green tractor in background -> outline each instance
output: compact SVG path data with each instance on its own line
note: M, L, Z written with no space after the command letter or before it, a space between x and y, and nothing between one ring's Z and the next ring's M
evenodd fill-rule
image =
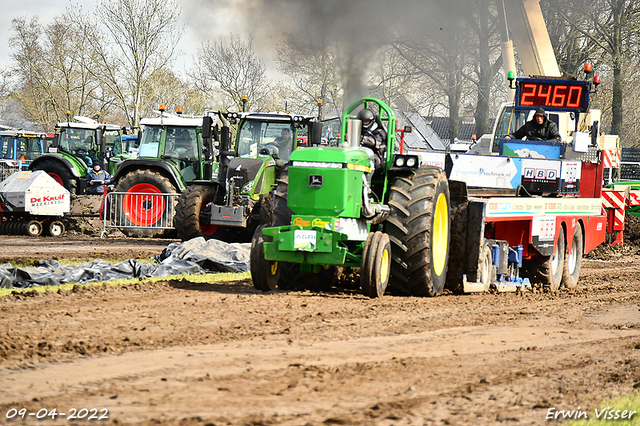
M163 194L180 193L186 190L189 182L210 180L212 175L216 172L217 163L213 161L213 148L210 140L204 141L202 136L203 117L189 117L165 112L161 105L158 117L143 118L140 122L141 128L141 136L136 157L124 159L118 162L116 171L112 175L113 191L126 194L116 208L123 219L123 227L119 229L126 235L132 237L166 237L171 230L154 227L171 208L165 198L153 195ZM211 117L205 117L209 126L211 128ZM150 194L137 196L133 194Z
M251 252L251 275L255 287L263 292L286 286L293 275L305 280L315 276L327 281L335 267L359 268L361 290L370 297L381 297L389 284L397 290L408 294L433 296L442 292L445 283L449 253L450 227L450 207L448 182L445 173L437 167L420 166L418 156L396 153L396 121L392 110L382 101L372 98L362 98L348 107L343 115L340 147L312 147L295 151L291 156L288 174L289 186L286 211L270 222L273 226L260 226L253 237ZM356 119L358 112L365 108L372 110L387 131L387 146L384 167L380 173L372 173L373 151L360 146L360 121Z
M313 116L276 112L219 113L222 124L219 134L219 166L216 180L193 182L179 198L174 223L180 239L187 240L197 237L214 238L230 242L249 242L259 224L270 219L274 206L281 205L286 198L287 178L287 164L292 153L300 146L320 145L321 123ZM230 125L237 125L234 144L231 150Z
M88 117L75 116L76 123L69 121L56 124L56 134L51 145L46 152L33 160L29 166L29 170L44 170L72 194L81 195L85 193L86 187L86 176L94 161L99 161L103 168L113 174L119 161L128 155L122 149L122 127L112 124L101 123Z
M312 123L317 123L315 117L278 113L211 112L202 117L187 117L161 112L161 117L141 119L142 132L138 157L121 162L113 178L115 183L114 192L126 194L117 208L126 219L126 227L121 228L122 232L131 237L164 237L171 231L153 226L175 209L173 221L178 237L185 240L200 236L240 242L244 240L248 242L263 213L260 208L265 195L271 192L291 152L297 148L298 136L310 137ZM278 146L277 138L281 135L283 129L288 129L292 137L286 146ZM167 204L164 198L155 195L165 193L180 194L175 206ZM235 147L231 143L231 125L237 125ZM221 125L214 124L214 119L219 119ZM133 194L149 194L140 197Z

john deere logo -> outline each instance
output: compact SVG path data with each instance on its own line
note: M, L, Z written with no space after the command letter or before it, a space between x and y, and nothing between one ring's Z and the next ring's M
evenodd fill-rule
M309 187L312 188L321 188L323 185L323 176L321 175L309 175Z

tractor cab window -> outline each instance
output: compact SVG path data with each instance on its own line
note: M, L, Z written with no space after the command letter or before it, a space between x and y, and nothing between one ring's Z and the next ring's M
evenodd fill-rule
M341 121L339 117L335 117L322 121L322 127L321 140L320 144L323 146L338 146L340 138Z
M287 162L295 146L295 131L291 123L245 122L240 131L238 139L238 156L243 157L257 157L258 154L263 155L270 155L283 161Z
M105 130L103 134L105 138L105 150L108 151L111 149L115 155L122 154L122 144L120 132L117 130Z
M159 155L159 149L161 138L162 128L158 126L146 126L143 130L142 134L142 138L140 144L139 157L150 157L157 158Z
M522 111L516 112L514 106L509 106L502 109L496 123L496 128L492 145L492 152L499 152L500 148L500 141L507 135L516 131L520 126L526 122L526 115L527 111Z
M39 142L39 139L32 137L26 137L22 136L17 138L17 146L16 159L20 159L23 155L27 160L33 160L37 154L39 154L40 150L38 145L37 151L32 141Z
M185 127L169 126L167 129L167 133L165 145L165 154L179 159L185 161L196 161L198 158L198 135L195 127Z
M0 144L0 148L1 158L6 159L13 159L14 137L12 136L2 136Z
M97 144L95 134L96 133L94 129L83 129L63 127L60 130L60 135L59 144L62 149L75 155L86 155L91 151L96 152Z

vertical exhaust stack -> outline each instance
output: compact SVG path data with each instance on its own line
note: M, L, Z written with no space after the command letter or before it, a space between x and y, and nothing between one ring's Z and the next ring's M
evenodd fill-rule
M349 147L356 148L360 146L361 132L361 120L355 119L350 119L347 123L347 140Z

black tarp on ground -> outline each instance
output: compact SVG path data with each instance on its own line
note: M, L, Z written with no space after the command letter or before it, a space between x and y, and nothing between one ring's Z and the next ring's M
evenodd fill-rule
M141 262L132 259L114 265L100 259L76 265L62 265L55 260L41 261L37 267L16 268L8 264L0 264L0 288L26 288L34 286L59 285L65 283L83 283L145 277L161 277L173 275L221 272L245 272L249 270L250 244L228 243L216 240L205 241L201 236L188 241L171 243L159 256L153 259L157 264Z

